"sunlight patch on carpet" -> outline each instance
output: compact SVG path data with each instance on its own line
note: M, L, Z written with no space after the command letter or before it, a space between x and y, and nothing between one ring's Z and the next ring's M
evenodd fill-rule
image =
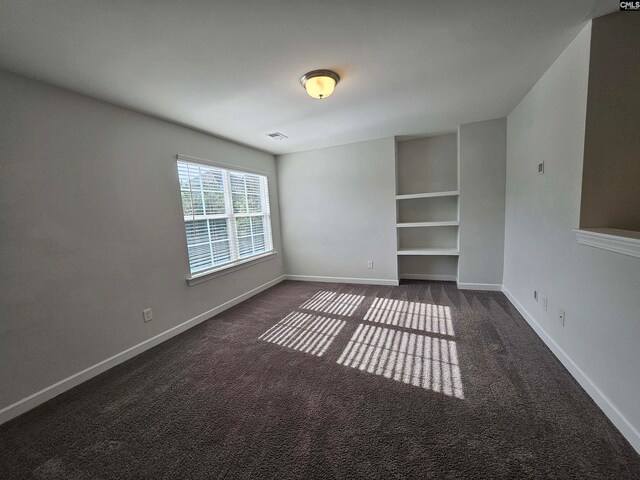
M345 293L341 294L331 291L319 291L310 299L301 305L300 309L317 311L322 313L346 316L351 316L356 310L365 297L364 295L347 294Z
M302 312L292 312L260 336L258 339L307 353L321 357L345 325L345 321Z
M366 372L461 399L464 397L457 352L456 341L377 326L360 324L336 363Z
M450 308L449 306L437 305L427 303L398 300L386 298L376 298L364 316L364 320L367 321L446 335L453 336L454 334Z

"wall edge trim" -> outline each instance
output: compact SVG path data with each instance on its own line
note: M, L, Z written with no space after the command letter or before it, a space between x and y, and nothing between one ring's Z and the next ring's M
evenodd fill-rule
M414 280L440 281L449 281L456 282L456 275L434 274L402 274L398 277L401 279Z
M503 285L501 284L472 283L457 282L457 285L460 290L468 290L491 291L496 291L503 292Z
M547 346L580 385L637 452L640 453L640 433L620 411L615 405L597 386L578 365L542 327L535 319L507 288L504 285L502 291L508 299Z
M357 284L384 285L396 286L400 284L398 280L385 279L363 278L337 277L316 276L284 274L285 280L302 281L313 282L334 283Z
M5 407L0 410L0 425L26 412L104 372L134 357L195 326L257 294L283 281L286 277L282 275L251 290L200 314L112 356L59 381Z

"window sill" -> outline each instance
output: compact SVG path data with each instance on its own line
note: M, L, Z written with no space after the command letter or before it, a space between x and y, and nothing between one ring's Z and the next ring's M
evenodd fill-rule
M574 229L578 243L622 254L640 258L640 232L607 228L589 228L587 229Z
M186 280L189 286L193 286L210 280L254 265L268 260L275 256L278 252L274 250L269 252L243 260L234 263L230 265L226 265L221 267L188 277Z

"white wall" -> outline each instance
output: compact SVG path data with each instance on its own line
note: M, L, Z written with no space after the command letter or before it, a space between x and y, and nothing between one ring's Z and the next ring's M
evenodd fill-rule
M562 361L627 438L640 452L640 373L640 259L577 244L572 230L579 223L590 41L590 25L583 30L508 117L507 136L507 175L504 286L506 292ZM549 297L548 311L544 311L541 302L534 301L532 293L536 288ZM558 307L566 310L566 323L564 327L554 318ZM537 175L537 163L545 160L545 175Z
M304 276L378 280L393 282L397 280L395 211L395 146L393 137L279 156L277 164L282 223L282 234L285 253L285 270L287 274ZM373 260L374 269L367 269L367 260Z
M459 242L460 254L458 264L458 284L493 286L499 287L502 283L503 277L505 203L506 163L506 118L459 125L458 138L458 150L460 193L459 198Z
M0 409L274 279L283 274L281 254L265 262L189 288L185 280L189 270L175 155L181 153L269 172L275 248L281 250L274 156L17 76L0 72L0 286ZM142 309L151 307L155 316L151 323L143 323Z

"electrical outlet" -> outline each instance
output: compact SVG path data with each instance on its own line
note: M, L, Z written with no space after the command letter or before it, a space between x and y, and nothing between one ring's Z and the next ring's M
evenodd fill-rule
M557 317L563 327L565 325L565 321L566 315L564 310L560 309L558 309L557 313Z
M149 322L153 319L152 310L153 309L149 308L144 310L143 311L143 315L144 321L145 323Z
M371 260L367 261L367 269L373 269L373 262L374 261Z

